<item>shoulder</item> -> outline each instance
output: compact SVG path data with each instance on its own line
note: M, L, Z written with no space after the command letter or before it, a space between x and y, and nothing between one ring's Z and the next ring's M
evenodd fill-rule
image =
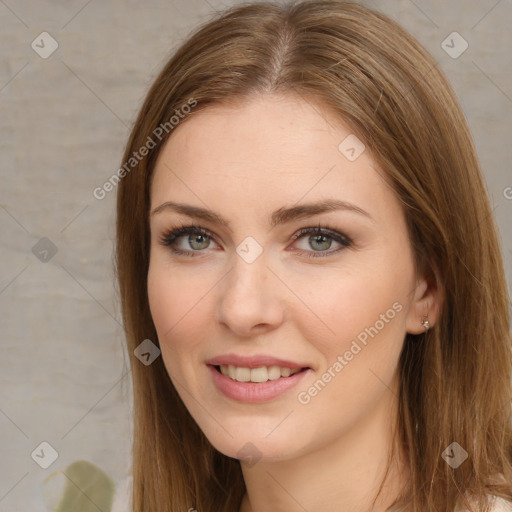
M506 500L502 498L497 496L489 495L490 512L512 512L512 502ZM463 505L459 505L454 512L470 512L470 509ZM472 500L469 501L473 507L471 510L475 510L476 502Z
M115 487L115 492L112 505L110 512L132 512L132 502L131 498L133 477L131 476L118 482Z
M132 506L131 495L132 491L133 477L129 476L116 484L112 506L109 512L132 512ZM500 497L494 496L490 496L491 508L491 512L512 512L512 503ZM463 512L465 510L459 508L458 511Z
M512 512L512 503L502 498L498 497L493 497L492 500L492 512Z

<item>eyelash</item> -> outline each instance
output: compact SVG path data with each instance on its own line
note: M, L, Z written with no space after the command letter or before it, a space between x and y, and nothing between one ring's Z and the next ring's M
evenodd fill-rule
M352 240L345 235L325 226L319 225L315 227L309 227L301 229L290 238L297 240L306 235L322 235L339 243L343 246L333 251L306 251L298 250L299 253L307 252L307 257L311 258L326 257L339 252L352 245ZM170 247L171 251L177 254L186 256L195 257L199 256L200 250L196 251L185 251L180 249L176 249L175 243L181 236L189 234L200 234L214 240L213 235L206 229L200 226L190 225L181 225L180 227L167 231L161 235L160 242L162 245Z

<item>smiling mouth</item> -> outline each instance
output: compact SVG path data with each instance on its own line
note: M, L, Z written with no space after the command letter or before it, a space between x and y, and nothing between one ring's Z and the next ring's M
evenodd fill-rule
M294 375L310 369L306 367L304 368L293 369L277 366L264 366L255 368L239 367L231 365L214 365L213 367L220 373L226 377L238 382L263 383L274 380L286 379Z

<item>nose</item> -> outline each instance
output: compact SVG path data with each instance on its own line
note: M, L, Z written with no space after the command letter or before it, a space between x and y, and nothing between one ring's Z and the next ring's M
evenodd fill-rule
M254 262L248 263L235 254L232 269L222 281L218 307L218 321L239 337L250 337L276 328L283 322L284 316L283 303L279 296L279 281L273 273L267 266L268 262L264 251Z

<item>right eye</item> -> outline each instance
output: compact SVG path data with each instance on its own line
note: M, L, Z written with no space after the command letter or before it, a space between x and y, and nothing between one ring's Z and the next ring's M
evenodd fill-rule
M194 257L199 255L200 252L208 248L213 240L210 232L199 226L189 225L187 226L182 226L179 228L165 232L160 239L160 243L165 246L169 246L174 253L182 255ZM184 243L188 245L188 247L180 247L180 239L183 239Z

